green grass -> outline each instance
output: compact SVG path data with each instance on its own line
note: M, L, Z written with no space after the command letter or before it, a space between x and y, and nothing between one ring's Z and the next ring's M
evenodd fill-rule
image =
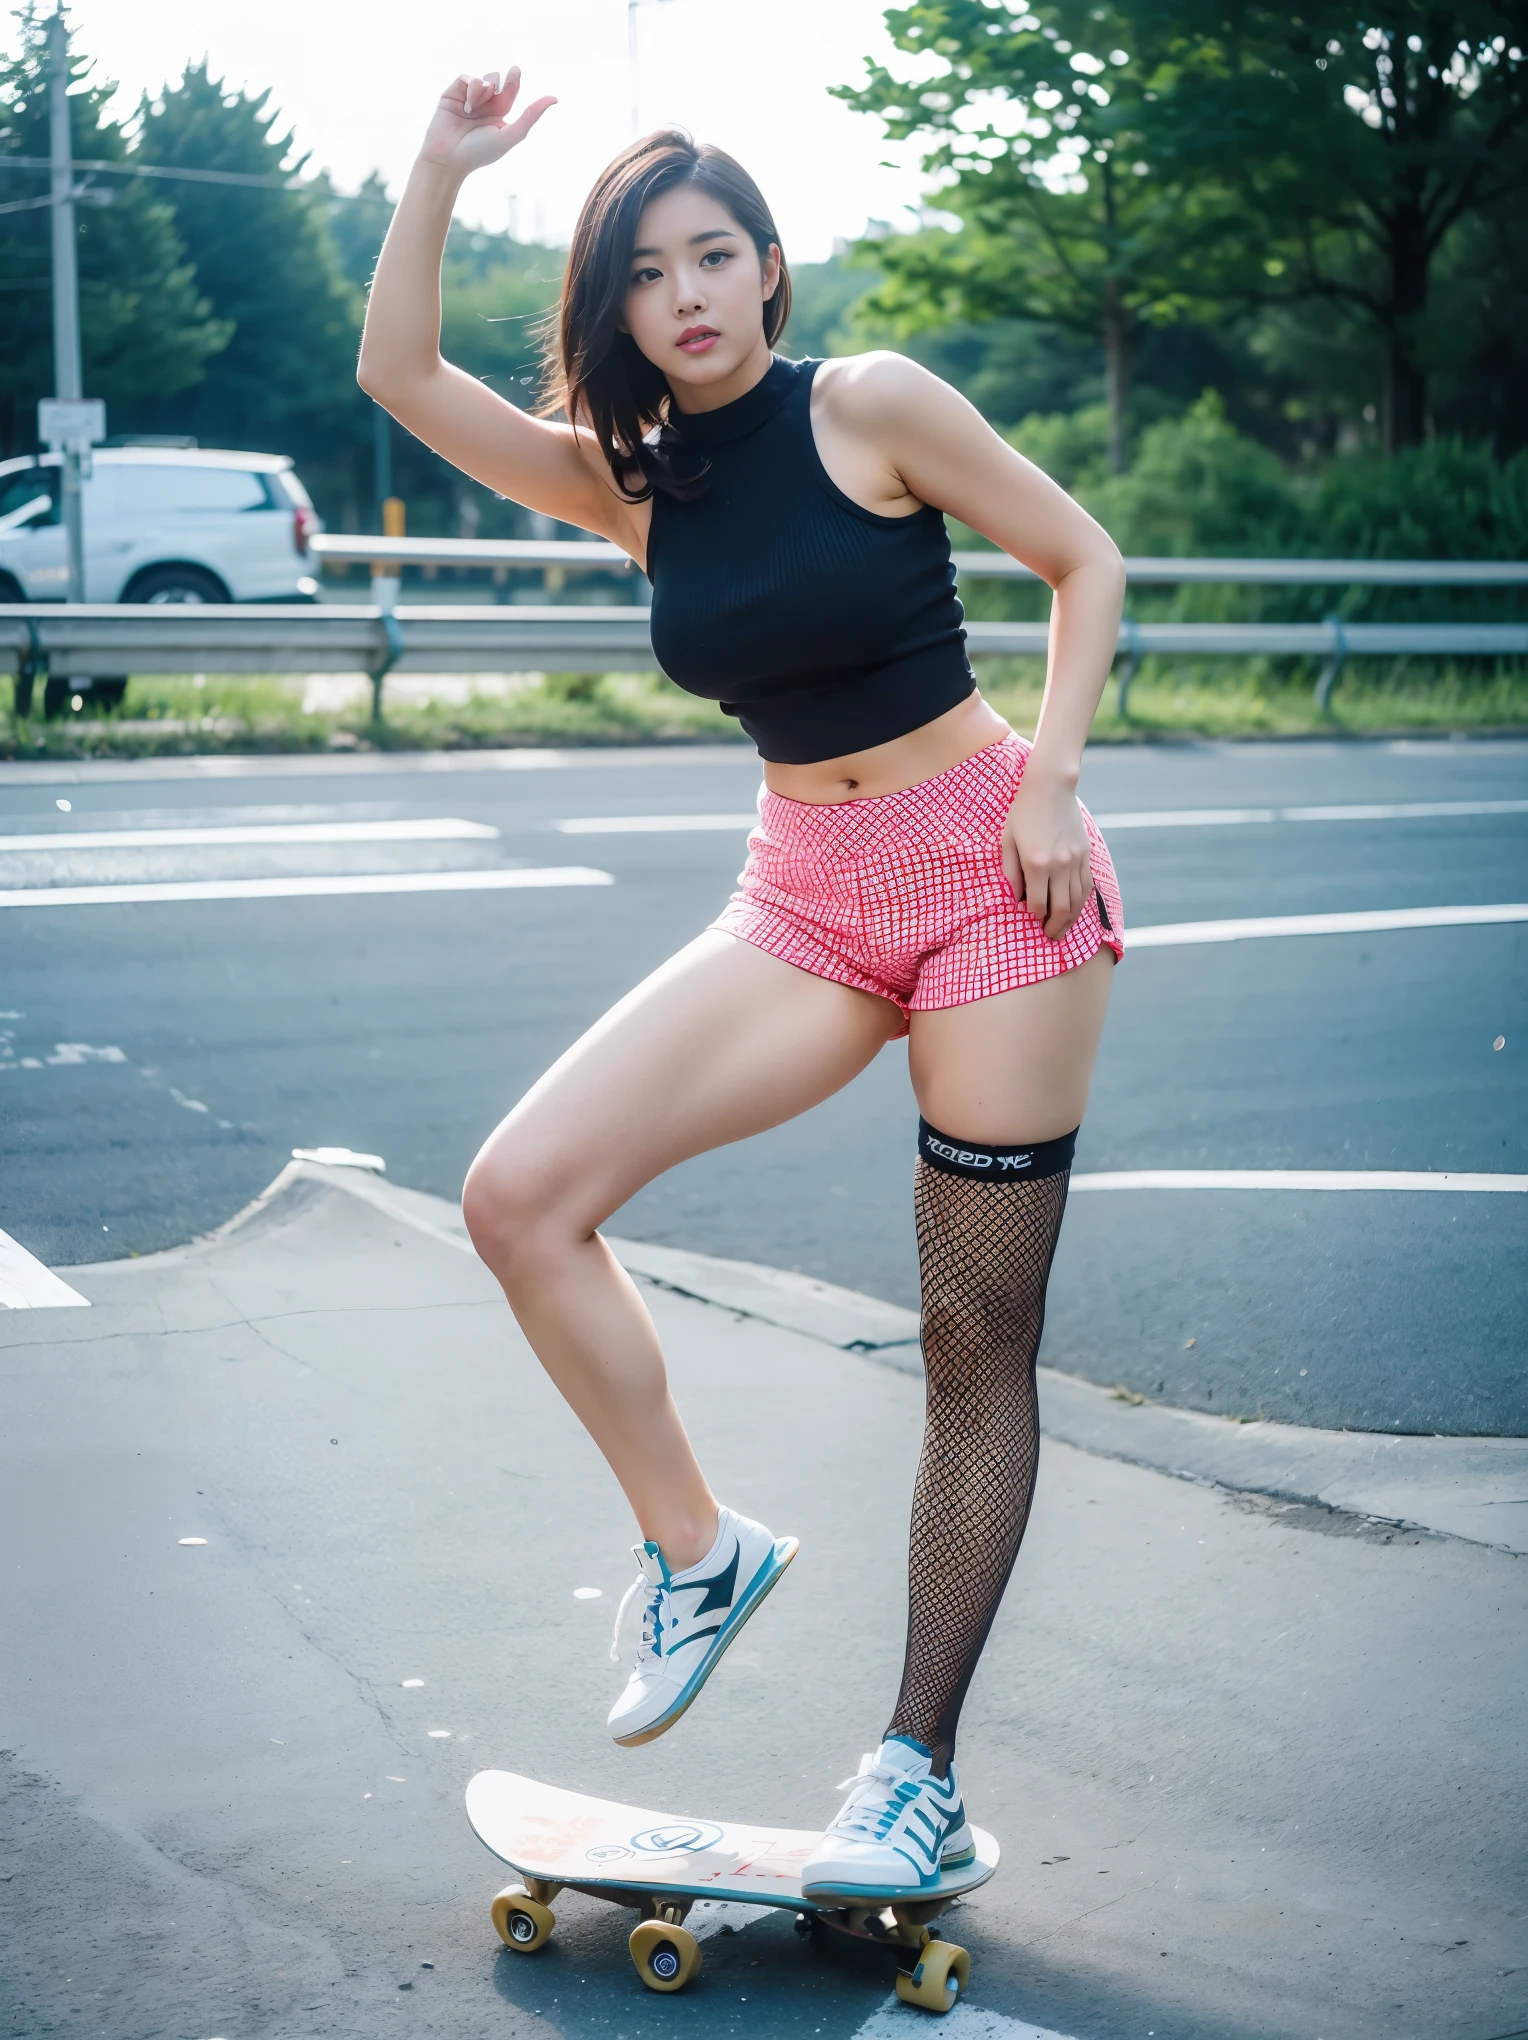
M1090 737L1094 743L1181 739L1187 737L1242 738L1433 733L1528 729L1528 662L1479 660L1458 665L1416 660L1352 661L1340 677L1324 717L1314 703L1315 666L1289 660L1241 659L1225 661L1143 658L1129 692L1129 716L1119 717L1117 679L1111 676ZM1038 659L1005 658L982 661L977 668L985 695L1018 729L1031 731L1039 709L1044 667Z
M0 710L0 757L72 758L376 749L468 749L482 747L736 740L737 725L712 703L695 699L656 674L552 674L507 694L477 693L464 702L385 700L382 724L371 721L369 698L335 714L303 713L303 681L269 676L208 674L202 683L188 676L144 676L131 679L121 711L104 711L84 697L84 709L51 719L18 719L11 708Z
M388 700L380 726L370 720L369 698L337 714L303 713L303 680L265 676L134 677L120 713L85 707L52 720L16 718L8 703L0 712L0 757L69 758L370 749L426 749L740 740L736 722L656 674L550 675L507 693L476 694L465 702ZM1353 661L1342 675L1327 717L1319 716L1312 699L1313 672L1292 661L1146 659L1131 688L1128 718L1117 715L1117 684L1110 680L1093 733L1095 743L1193 737L1240 738L1528 730L1528 662ZM983 691L1017 729L1031 731L1039 705L1044 666L1038 659L999 658L978 663Z

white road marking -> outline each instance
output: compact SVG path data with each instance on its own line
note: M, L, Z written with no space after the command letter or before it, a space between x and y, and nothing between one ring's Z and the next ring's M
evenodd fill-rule
M582 817L559 820L552 825L559 832L575 835L709 831L735 832L756 826L759 819L757 810L745 813Z
M1095 815L1094 819L1101 830L1114 832L1131 829L1245 825L1258 823L1271 824L1278 818L1278 811L1271 808L1138 811Z
M1332 934L1356 934L1445 927L1490 925L1528 920L1528 903L1422 908L1286 916L1164 924L1129 930L1126 937L1126 949L1228 942L1251 939Z
M1528 1194L1528 1175L1433 1171L1223 1170L1136 1170L1081 1174L1071 1178L1070 1191L1187 1190L1385 1191L1485 1192Z
M591 867L560 867L280 877L199 881L127 883L66 887L40 886L0 891L0 907L55 907L417 893L581 886L614 885L614 876Z
M698 1941L724 1931L740 1932L757 1922L778 1914L779 1908L737 1902L702 1899L696 1902L686 1919L686 1926Z
M10 1310L67 1307L89 1307L89 1300L76 1292L7 1234L0 1230L0 1309Z
M0 784L72 784L264 778L365 777L553 769L590 763L591 752L565 753L529 748L451 752L248 755L207 754L153 758L44 762L0 760ZM707 764L733 761L738 754L700 745L671 747L655 756L650 748L594 753L597 762L651 767L655 763Z
M1098 826L1105 831L1206 826L1228 826L1290 822L1383 821L1528 813L1528 800L1501 800L1421 803L1364 804L1263 808L1136 811L1095 815Z
M1067 2040L1067 2036L981 2008L963 1999L948 2013L941 2016L937 2031L941 2040ZM892 1994L856 2032L853 2040L907 2040L911 2021L908 2009Z
M497 827L459 818L428 818L411 820L224 825L101 830L60 831L31 835L0 835L0 855L10 852L62 851L189 846L432 841L498 839Z
M1281 819L1300 822L1442 818L1519 813L1528 813L1528 800L1501 800L1422 803L1293 807L1280 810Z

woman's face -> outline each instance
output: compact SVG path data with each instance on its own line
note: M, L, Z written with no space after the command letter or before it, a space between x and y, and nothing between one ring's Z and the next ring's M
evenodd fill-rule
M641 352L673 383L701 387L723 381L763 347L763 306L779 284L780 252L774 245L762 259L748 234L719 201L691 184L671 190L645 208L639 222L623 321Z

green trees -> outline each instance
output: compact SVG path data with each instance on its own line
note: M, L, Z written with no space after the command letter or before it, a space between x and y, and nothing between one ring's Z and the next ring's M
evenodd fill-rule
M1205 289L1204 264L1223 252L1223 205L1208 181L1164 176L1151 143L1157 106L1156 67L1141 58L1128 6L1061 3L1012 12L976 0L935 0L887 14L896 45L916 61L902 79L877 65L864 88L840 93L851 105L880 115L893 137L930 136L925 166L938 180L937 202L964 223L958 237L936 228L881 244L875 253L887 277L872 306L906 330L949 319L1030 318L1103 343L1111 466L1124 466L1130 359L1144 324L1171 322Z
M353 197L337 193L326 175L307 176L266 96L230 90L199 61L121 126L104 116L113 85L89 80L89 57L76 51L71 105L75 157L170 174L81 173L92 189L77 210L85 389L105 399L113 435L185 433L212 444L292 454L330 523L364 529L373 523L374 408L357 388L353 373L367 286L393 208L375 175ZM0 68L0 457L34 446L36 401L53 390L50 231L46 171L5 160L48 156L46 57L38 0L27 0L19 15L20 47ZM528 401L537 361L531 326L557 295L560 254L454 227L444 270L445 343L454 360L516 401ZM409 501L411 529L513 531L518 515L394 427L395 484ZM207 171L270 181L258 187L198 180Z
M1374 15L1337 0L1312 0L1296 15L1258 0L1231 9L1224 0L922 0L886 16L904 63L839 94L900 137L925 136L935 202L961 222L876 244L873 253L885 276L872 307L906 331L958 319L1028 316L1065 331L1098 333L1104 343L1112 465L1122 464L1131 353L1151 329L1186 320L1259 325L1251 344L1296 381L1338 361L1379 398L1383 444L1392 451L1426 435L1437 387L1471 380L1471 322L1433 302L1439 274L1489 306L1501 373L1510 381L1516 323L1501 307L1505 289L1491 257L1528 194L1528 32L1510 0L1386 0Z
M230 333L216 366L189 395L158 406L159 420L195 434L205 443L290 449L296 440L324 458L359 443L369 430L369 414L354 381L354 360L364 300L339 264L322 191L266 189L188 182L173 184L175 219L201 289ZM227 90L203 63L189 66L175 86L141 109L135 160L172 169L219 170L274 177L290 173L291 137L280 133L266 100Z
M105 398L112 427L135 406L162 393L173 396L194 386L231 338L230 324L217 316L200 287L165 190L145 181L99 176L92 181L105 204L82 204L77 210L83 361L87 391ZM0 456L26 450L34 443L36 400L53 391L50 213L46 204L0 214ZM21 49L0 67L0 204L19 205L47 196L46 173L5 167L6 156L46 158L49 146L45 51L40 15L30 6L20 15ZM77 84L70 96L73 150L85 160L124 161L128 151L121 130L102 117L110 85ZM76 79L88 67L76 60Z
M1465 229L1521 209L1528 192L1528 24L1514 0L1387 0L1372 11L1333 0L1308 1L1299 14L1255 0L1228 9L1222 0L1131 0L1138 35L1173 68L1173 88L1161 95L1158 133L1165 157L1184 179L1206 176L1234 193L1237 231L1258 254L1267 280L1256 295L1334 305L1375 338L1381 355L1382 437L1387 452L1420 442L1428 429L1430 376L1457 354L1458 302L1435 308L1432 285L1439 259Z

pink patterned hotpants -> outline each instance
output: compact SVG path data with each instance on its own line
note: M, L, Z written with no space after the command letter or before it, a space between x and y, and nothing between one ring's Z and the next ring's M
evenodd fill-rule
M1107 845L1084 807L1095 891L1063 938L1054 942L1015 897L1001 862L1001 834L1031 747L1012 734L930 780L888 795L827 804L803 803L763 790L738 890L713 925L802 970L889 999L906 1014L956 1007L1060 975L1091 960L1105 944L1122 958L1124 925L1118 884Z

